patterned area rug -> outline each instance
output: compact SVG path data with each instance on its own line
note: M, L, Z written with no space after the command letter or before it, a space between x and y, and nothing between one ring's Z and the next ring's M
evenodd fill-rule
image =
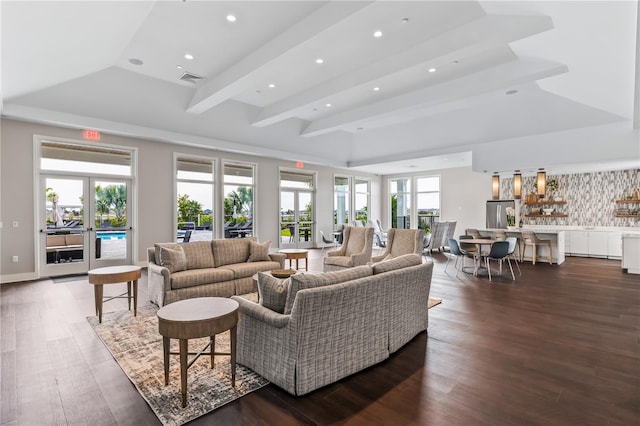
M164 425L180 425L207 413L268 384L267 380L241 365L237 365L236 374L236 388L231 387L229 356L216 356L215 369L210 369L209 356L202 355L187 371L187 408L181 408L180 371L178 355L171 355L169 385L164 387L162 336L158 333L157 306L146 306L138 309L137 318L130 310L103 314L103 321L100 325L96 317L87 317L88 321L123 370ZM216 352L229 352L229 331L216 336ZM208 338L189 340L189 352L198 352L206 346ZM172 351L178 351L178 340L172 339Z
M429 309L441 303L442 303L443 299L437 298L433 298L429 297L428 303L428 307Z

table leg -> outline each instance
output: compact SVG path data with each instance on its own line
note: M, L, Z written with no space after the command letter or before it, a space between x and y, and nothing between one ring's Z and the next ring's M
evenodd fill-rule
M210 336L210 359L211 369L215 368L214 367L215 357L215 334L214 336Z
M180 364L181 384L182 407L185 408L187 405L186 401L187 401L186 395L187 391L187 367L188 345L188 339L179 339L179 350Z
M138 281L136 278L133 283L133 295L134 313L134 317L137 316L137 307L138 285Z
M103 285L101 284L95 284L94 287L94 294L96 310L96 313L99 319L99 323L103 322L102 321L102 316L103 294Z
M236 367L236 356L237 334L237 325L231 328L230 332L231 354L230 352L231 364L231 368L232 386L235 387Z
M299 270L299 258L296 258L296 270Z
M164 370L165 386L167 386L169 381L169 369L170 347L170 338L168 337L164 337L163 335L163 350Z
M305 256L305 271L308 272L308 257Z
M127 283L127 292L128 306L128 310L131 310L131 289L132 283L133 282L129 281Z

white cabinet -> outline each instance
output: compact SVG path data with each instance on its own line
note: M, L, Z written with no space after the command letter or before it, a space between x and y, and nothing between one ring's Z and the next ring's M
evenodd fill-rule
M623 244L623 248L622 269L629 273L640 274L640 235L635 235L625 234L622 236Z
M602 257L621 257L621 232L594 230L572 230L567 232L568 238L567 251L570 255L577 256Z
M622 255L622 232L608 232L608 257L613 258L620 258Z
M589 256L596 257L608 257L608 232L604 231L588 231L588 252Z
M566 232L569 234L569 244L570 248L569 252L572 255L579 255L588 256L589 252L588 235L588 231L581 231L574 230Z

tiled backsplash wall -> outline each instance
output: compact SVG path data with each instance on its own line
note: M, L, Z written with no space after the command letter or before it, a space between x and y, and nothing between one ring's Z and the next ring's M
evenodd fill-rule
M523 224L535 225L605 226L625 227L640 226L640 218L615 218L615 209L621 207L627 207L631 209L640 209L640 200L637 204L617 205L615 200L620 200L632 194L634 189L640 189L640 169L627 170L587 173L552 175L547 174L547 179L556 178L559 184L559 189L553 193L554 199L561 198L568 203L561 205L551 205L542 207L553 207L557 213L567 214L566 218L525 218L522 214ZM520 213L526 213L532 206L524 206L526 194L534 191L535 176L523 177L522 199L515 202L520 201ZM501 199L513 199L513 178L501 178Z

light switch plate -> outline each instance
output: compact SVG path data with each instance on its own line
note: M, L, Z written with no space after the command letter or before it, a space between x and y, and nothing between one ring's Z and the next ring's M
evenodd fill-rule
M17 221L13 221L12 224L13 228L18 228L19 226L19 222Z

